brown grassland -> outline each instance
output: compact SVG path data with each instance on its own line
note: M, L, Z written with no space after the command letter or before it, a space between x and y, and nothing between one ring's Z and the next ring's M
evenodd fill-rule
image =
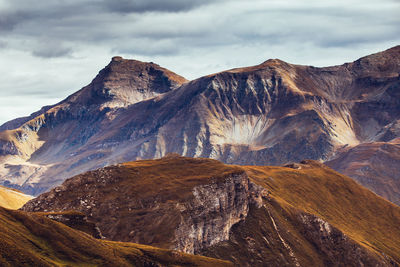
M290 213L293 208L315 215L327 221L358 243L372 251L384 253L400 263L400 208L361 186L351 179L334 171L327 167L314 161L305 161L306 164L299 164L300 169L296 169L284 167L250 166L243 167L254 182L267 188L271 193L271 197L279 203L281 207L286 208L286 212Z
M229 266L230 263L200 256L190 255L174 251L156 248L148 246L128 243L105 241L96 239L80 231L75 230L64 225L47 218L42 214L37 214L11 210L0 208L0 266L105 266L144 266L157 263L166 266Z

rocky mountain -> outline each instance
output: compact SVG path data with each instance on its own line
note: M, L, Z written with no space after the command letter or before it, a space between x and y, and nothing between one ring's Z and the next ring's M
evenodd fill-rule
M99 240L81 231L89 224L81 221L83 217L76 213L60 213L54 214L30 213L5 209L0 206L0 265L7 267L25 266L29 267L36 266L153 266L232 266L229 262L172 251L153 247L130 243L122 243ZM67 219L79 230L73 229L57 221L62 218Z
M5 208L12 209L17 209L22 207L25 203L33 198L32 196L24 194L14 189L10 189L2 186L0 186L0 206Z
M85 162L103 158L104 162L95 164L107 164L104 153L88 151L81 156L82 148L95 133L100 134L108 125L118 111L138 102L161 95L178 87L187 80L153 63L145 63L133 60L125 60L120 57L114 57L109 65L104 68L90 84L56 105L45 107L28 117L17 119L9 122L0 127L0 173L3 184L8 185L35 194L46 189L53 184L61 183L66 177L79 173L88 166L84 167ZM81 158L75 161L71 158Z
M144 160L116 165L88 172L66 180L63 184L27 203L22 209L31 212L62 212L74 210L84 213L90 221L95 222L106 239L120 241L129 241L232 261L237 266L397 266L400 262L400 208L376 195L350 179L315 161L306 161L281 167L226 165L218 161L204 158L196 159L171 155L157 160Z
M290 64L276 59L267 61L257 66L234 69L206 76L189 82L177 75L154 64L116 58L86 87L55 106L45 108L29 117L16 120L1 126L4 131L0 132L0 178L2 184L15 187L32 194L38 194L79 173L113 164L139 159L159 158L171 152L190 157L206 157L220 160L226 163L264 165L277 165L309 159L328 161L341 157L340 152L367 142L389 142L399 136L400 102L400 45L385 51L343 65L323 68ZM377 183L369 187L379 193L387 183L376 179ZM395 189L387 188L391 195L398 195ZM398 180L398 176L388 176L389 179ZM355 178L363 184L363 179Z

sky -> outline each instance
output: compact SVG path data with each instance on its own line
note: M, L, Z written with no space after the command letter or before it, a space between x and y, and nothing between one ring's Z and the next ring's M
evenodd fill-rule
M127 58L156 63L190 79L232 68L259 64L270 58L277 58L291 63L318 66L338 65L400 44L400 0L180 0L0 0L0 124L15 118L28 115L46 105L55 104L89 83L103 67L110 63L111 57L117 55Z

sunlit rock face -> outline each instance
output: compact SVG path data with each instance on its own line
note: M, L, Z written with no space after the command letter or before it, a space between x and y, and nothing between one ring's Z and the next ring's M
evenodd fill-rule
M227 163L242 164L277 165L308 159L327 161L338 157L345 147L352 147L366 142L383 141L387 142L399 136L398 126L395 122L400 119L399 98L400 47L395 47L386 51L365 57L351 63L325 68L295 65L278 60L269 60L257 66L234 69L206 76L189 82L177 75L152 63L145 63L116 57L90 84L57 105L45 108L30 117L10 122L2 127L10 130L0 132L0 180L33 194L37 194L60 183L67 178L85 171L124 161L162 157L172 152L185 156L215 158Z

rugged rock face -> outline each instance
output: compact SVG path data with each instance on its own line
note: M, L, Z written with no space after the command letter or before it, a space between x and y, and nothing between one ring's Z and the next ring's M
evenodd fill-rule
M170 156L162 159L132 162L104 168L86 173L67 180L63 184L31 201L23 207L23 211L57 211L76 210L85 214L90 221L96 222L105 238L120 241L130 241L228 260L240 266L396 266L400 260L400 246L397 241L400 236L398 221L400 217L400 208L383 199L344 176L315 161L306 161L284 167L249 166L245 167L226 165L214 160Z
M60 186L26 204L23 209L29 211L60 212L70 210L75 210L86 213L90 220L96 221L103 235L109 239L119 241L131 241L174 249L189 253L197 253L201 250L214 244L229 239L229 233L232 226L247 217L249 206L254 205L260 207L262 203L262 196L267 194L265 189L250 182L246 173L210 160L203 160L199 162L195 160L182 158L165 158L144 168L139 161L138 167L132 168L127 165L108 167L69 179ZM175 168L172 172L177 179L165 188L165 183L161 182L163 173L159 177L151 170L161 164L161 172L167 168ZM141 193L141 183L151 183L145 178L154 179L155 183L160 188L152 193ZM205 164L201 178L191 171L199 168ZM187 183L187 187L180 188L181 183ZM164 227L167 229L159 231L158 227ZM219 174L218 170L223 172L227 168L224 174ZM187 168L192 170L183 170Z
M302 231L306 239L316 247L320 253L326 255L326 259L324 259L324 266L338 266L342 265L347 266L381 266L396 265L390 258L380 257L363 247L359 245L338 229L320 218L311 214L303 213L299 215L299 220L303 227Z
M232 261L237 266L343 266L397 266L391 258L378 255L355 242L341 231L322 219L314 215L298 211L292 211L298 215L292 216L287 213L280 214L281 207L276 202L267 204L259 210L251 210L249 217L232 228L230 239L203 250L200 254ZM246 251L237 249L246 246Z
M367 142L383 141L388 142L398 136L400 74L400 46L343 65L324 68L295 65L278 60L269 60L257 66L230 70L206 76L190 82L154 64L115 58L94 80L91 84L63 101L12 130L0 132L0 176L2 180L35 194L59 184L68 177L107 165L139 159L160 158L171 152L185 156L215 158L227 163L261 165L278 165L302 160L306 158L324 161L332 160L343 147L351 147ZM17 120L2 128L9 129L18 126ZM23 171L25 167L30 169L29 175ZM377 192L381 185L377 184L373 189Z
M262 204L262 195L266 195L266 190L250 182L245 172L227 177L223 182L197 186L193 188L193 192L194 198L192 202L180 204L184 207L182 219L175 233L176 239L176 243L175 248L186 253L194 253L198 254L201 250L228 239L230 231L233 225L245 219L248 214L250 204L256 204L259 208Z

